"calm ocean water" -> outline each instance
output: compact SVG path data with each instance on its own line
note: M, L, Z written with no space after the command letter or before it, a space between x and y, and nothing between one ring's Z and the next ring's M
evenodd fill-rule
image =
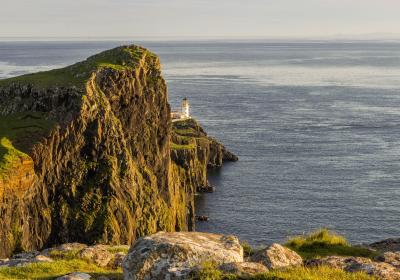
M139 42L160 55L169 88L171 104L176 107L185 95L191 101L192 113L204 126L209 134L218 138L240 157L240 162L227 164L223 169L213 172L210 179L217 188L215 193L197 197L197 212L210 216L210 222L197 224L197 230L235 234L254 244L261 244L284 241L286 237L323 227L328 227L346 235L352 242L367 242L400 235L400 42L284 42L262 41L218 42L204 41L200 42ZM122 44L122 42L0 42L0 78L64 66L83 59L92 54Z

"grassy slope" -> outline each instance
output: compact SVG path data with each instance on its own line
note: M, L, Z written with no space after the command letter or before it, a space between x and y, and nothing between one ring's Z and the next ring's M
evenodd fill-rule
M79 250L65 251L60 251L56 249L51 251L50 252L50 257L56 261L49 263L38 263L20 267L0 268L0 279L54 279L57 277L72 273L73 272L81 272L90 274L95 279L101 276L107 276L110 280L123 279L122 268L100 267L88 260L82 259L78 257ZM112 253L122 252L127 253L125 246L114 246L107 249Z
M189 119L187 120L183 120L177 121L172 123L173 132L175 135L175 143L173 140L171 143L171 149L178 150L193 149L196 147L196 143L195 139L205 138L198 129L198 125L194 119Z
M72 260L56 260L55 262L47 263L41 263L31 264L26 266L20 267L0 268L0 279L54 279L61 276L74 272L78 272L87 273L96 278L102 276L106 276L112 279L123 279L122 274L122 269L102 268L94 264L87 261L78 259Z
M83 87L85 82L91 75L95 71L100 68L111 68L119 71L133 69L137 64L144 54L151 56L153 56L153 54L143 48L135 46L129 46L127 47L121 47L109 50L90 57L86 60L64 68L30 74L20 76L7 79L0 80L0 86L6 86L13 83L18 83L29 84L42 88L59 86L57 87Z
M326 229L322 229L308 235L298 236L290 239L285 245L290 248L299 253L303 258L308 259L320 257L336 255L343 256L354 256L361 257L374 258L377 254L377 253L367 248L362 247L358 246L352 246L345 238L341 236L331 232Z
M35 140L43 136L52 127L53 123L46 118L46 114L37 112L27 112L25 113L21 113L5 116L0 116L0 178L4 175L6 170L21 162L20 160L29 159L28 153L30 147Z

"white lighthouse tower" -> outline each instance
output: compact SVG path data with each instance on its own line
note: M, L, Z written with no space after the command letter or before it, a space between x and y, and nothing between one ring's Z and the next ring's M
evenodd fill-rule
M182 117L185 118L189 118L190 116L190 108L189 103L186 97L182 100Z

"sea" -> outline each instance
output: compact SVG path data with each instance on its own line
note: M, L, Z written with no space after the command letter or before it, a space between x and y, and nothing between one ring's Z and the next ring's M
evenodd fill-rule
M191 113L204 127L210 136L217 138L239 157L239 161L210 172L209 180L216 188L215 193L196 196L197 215L209 215L209 222L197 222L196 230L236 235L254 245L265 245L274 242L283 242L289 237L322 228L328 228L346 236L352 243L365 243L400 235L400 41L284 40L208 40L186 41L133 41L60 41L54 42L38 41L0 42L0 79L28 73L62 67L84 59L103 50L129 43L136 43L148 48L160 56L164 75L169 89L169 99L173 109L178 109L182 98L187 97L191 105Z

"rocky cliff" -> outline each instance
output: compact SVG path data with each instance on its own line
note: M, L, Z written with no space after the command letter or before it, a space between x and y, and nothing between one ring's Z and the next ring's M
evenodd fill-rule
M16 251L31 250L62 243L77 241L87 243L130 244L138 237L162 230L169 231L192 230L194 226L194 192L207 184L206 168L221 166L223 160L234 160L238 159L215 140L208 137L197 123L189 120L172 126L166 84L161 75L159 59L146 49L135 46L127 46L110 50L91 57L84 61L65 68L21 76L0 81L0 257L7 256Z

